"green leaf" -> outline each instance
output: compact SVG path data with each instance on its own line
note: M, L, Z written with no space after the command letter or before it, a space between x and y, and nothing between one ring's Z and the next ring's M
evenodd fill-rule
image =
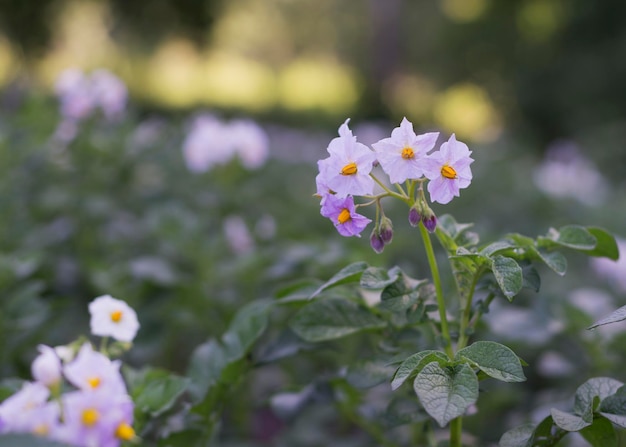
M346 377L346 381L355 388L361 389L365 389L373 387L389 380L389 378L393 375L394 369L393 367L385 363L378 361L365 361L348 367Z
M547 241L551 241L559 245L570 248L580 250L591 250L595 248L597 241L595 237L584 227L576 225L568 225L562 227L558 230L551 228L547 236L543 238L538 238L538 242L540 243Z
M593 414L592 410L587 411L583 416L572 414L553 408L551 411L551 415L555 424L561 429L572 432L574 431L578 431L586 427L591 425L593 418Z
M592 329L596 327L621 321L626 320L626 305L616 310L612 313L606 317L598 321L591 325L588 329Z
M461 224L457 223L455 219L449 214L445 214L438 218L438 223L437 228L442 230L450 237L454 240L458 238L465 231L474 226L471 223L467 224Z
M610 421L603 417L597 417L593 419L593 424L581 430L580 434L589 442L592 447L618 447L619 445L616 433L613 426Z
M530 264L522 266L523 282L523 288L529 288L537 292L540 290L541 283L541 279L537 270Z
M317 342L335 339L361 331L366 330L384 328L386 323L366 308L352 301L341 298L327 298L312 302L298 311L291 321L290 326L294 332L307 341Z
M557 251L549 251L542 249L533 249L533 251L548 267L561 276L565 275L567 268L567 261L564 255Z
M590 406L595 411L594 401L598 397L600 404L606 398L614 394L619 388L623 386L623 383L614 379L606 377L590 378L578 388L575 395L574 409L577 414L584 414Z
M504 294L509 300L521 290L523 283L523 279L522 270L518 263L512 258L496 255L491 260L491 267L496 280L500 288Z
M606 397L600 404L600 413L616 425L626 428L626 387L622 386L612 395Z
M162 377L155 377L151 378L149 373L146 377L146 381L142 386L140 392L132 394L135 405L135 409L154 417L158 416L170 409L187 388L189 383L189 379L174 375L169 374Z
M509 382L521 382L526 380L520 361L516 354L509 348L499 343L488 341L477 341L471 345L457 352L455 359L465 359L469 360L489 376L502 381Z
M322 292L330 288L343 284L354 282L358 282L362 274L368 267L367 263L363 262L357 262L347 266L341 270L325 283L323 284L311 294L309 298L313 298Z
M502 241L497 241L488 245L484 248L479 251L479 254L485 257L490 257L494 254L503 251L515 248L517 246L508 241L504 240Z
M477 401L479 387L477 378L473 370L465 364L454 367L443 368L435 361L425 366L417 376L414 382L414 389L420 401L425 409L437 422L442 427L455 418L464 414L468 407Z
M619 259L619 249L614 236L602 228L594 227L587 227L587 230L596 238L597 242L595 248L586 252L589 256L604 257L614 260Z
M388 271L375 267L368 267L362 274L360 281L361 288L377 290L382 289L395 282L402 273L402 272L398 267L394 267Z
M446 354L439 351L431 350L425 350L412 355L405 359L396 370L391 385L392 390L396 390L412 375L417 373L427 364L436 361L443 367L449 360Z
M499 441L499 447L532 447L532 441L533 435L535 428L534 424L526 424L521 426L514 428L508 431L503 434Z

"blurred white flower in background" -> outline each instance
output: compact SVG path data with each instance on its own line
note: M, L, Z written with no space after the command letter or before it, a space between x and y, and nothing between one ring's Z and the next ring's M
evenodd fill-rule
M183 154L187 167L191 172L200 173L205 172L217 165L222 165L230 162L233 158L238 157L245 168L251 170L260 168L268 158L269 152L269 141L266 131L254 121L246 119L238 119L227 122L223 122L213 115L203 114L196 117L191 124L190 129L183 143Z
M94 299L89 305L89 312L91 316L90 325L92 334L105 337L111 337L117 340L125 342L131 342L134 338L140 326L137 317L136 313L126 302L114 298L109 295L104 295Z
M255 249L255 244L252 236L243 218L239 216L228 216L223 223L223 228L227 242L234 253L238 255L245 255L250 253Z
M615 261L607 258L590 258L591 269L596 272L597 275L605 279L620 292L626 292L626 256L622 255L626 253L626 239L615 237L620 255L619 259Z
M548 148L544 162L533 172L533 179L536 185L548 195L555 198L573 198L586 205L599 205L605 202L609 189L606 181L593 163L581 154L578 148L573 142L563 141L557 141Z

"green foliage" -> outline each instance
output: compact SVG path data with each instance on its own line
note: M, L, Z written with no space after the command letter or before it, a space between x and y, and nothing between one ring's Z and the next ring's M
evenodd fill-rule
M511 349L501 344L489 341L478 341L458 351L455 358L458 360L467 360L489 376L505 382L520 382L526 380L523 372L521 363L519 359Z

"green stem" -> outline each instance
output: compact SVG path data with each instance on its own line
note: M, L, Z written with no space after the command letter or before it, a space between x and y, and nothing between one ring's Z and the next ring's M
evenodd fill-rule
M459 336L456 349L457 351L467 346L469 336L468 338L467 332L469 328L469 324L471 316L471 312L473 297L478 279L482 273L479 270L474 276L467 297L465 301L465 307L462 314L460 323Z
M462 439L461 441L462 433L462 424L463 420L462 417L457 417L450 422L450 436L449 447L462 447Z
M392 191L374 175L370 173L370 177L389 195L397 198L401 200L410 205L410 200L408 196L403 191L403 195Z
M419 227L424 244L428 261L431 271L435 288L439 313L440 316L441 332L445 344L444 348L446 353L451 360L454 358L450 334L448 326L446 307L442 289L438 267L429 233L421 221Z

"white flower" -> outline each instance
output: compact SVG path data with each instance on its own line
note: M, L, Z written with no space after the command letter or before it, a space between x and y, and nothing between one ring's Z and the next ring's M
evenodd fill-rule
M128 342L133 340L140 326L137 317L136 312L123 301L114 298L109 295L104 295L93 300L89 305L89 311L91 315L90 326L92 334L99 336L109 336L119 341Z
M56 353L54 348L44 345L39 345L38 349L40 353L38 357L36 357L31 366L32 375L35 380L49 387L56 385L61 379L61 362Z

